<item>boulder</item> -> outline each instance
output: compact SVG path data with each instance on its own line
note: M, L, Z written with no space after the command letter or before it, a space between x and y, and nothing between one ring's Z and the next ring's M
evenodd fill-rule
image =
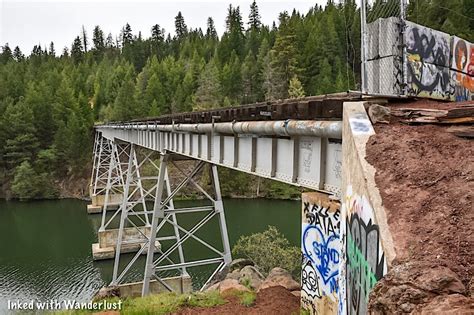
M370 106L368 110L368 114L372 123L373 124L380 123L384 123L388 124L390 121L390 109L387 107L376 104L370 105Z
M417 313L422 315L441 314L473 314L474 310L474 298L464 296L460 294L452 294L448 295L440 295L431 300L428 304L422 306L417 309Z
M301 289L300 284L292 278L289 272L282 268L277 267L272 269L267 277L260 286L257 292L263 289L271 287L279 286L283 287L289 291L296 291Z
M216 282L218 283L215 283L212 285L206 288L204 291L210 291L219 290L220 282Z
M247 265L241 269L239 275L240 273L239 282L243 285L247 280L253 289L258 290L264 279L264 276L253 266Z
M254 264L251 260L242 258L237 258L239 259L235 259L230 263L229 268L232 271L238 269L240 269L239 270L248 265L253 266Z
M250 291L249 289L238 282L238 280L232 279L226 279L222 281L219 286L219 292L222 293L229 290L244 291Z
M120 291L119 287L115 286L111 286L107 287L102 287L95 296L95 299L100 300L107 298L115 297L119 297L120 295Z
M444 307L460 300L460 296L464 295L467 291L465 287L457 275L449 268L435 264L421 261L412 261L393 266L391 270L375 285L370 294L368 306L369 312L379 314L390 314L399 312L412 313L420 310L426 305L431 305L429 309L435 306L435 301L444 303ZM446 297L453 294L456 298L452 297Z
M240 271L236 269L236 270L233 271L227 274L225 279L230 279L239 280L240 276L241 276Z

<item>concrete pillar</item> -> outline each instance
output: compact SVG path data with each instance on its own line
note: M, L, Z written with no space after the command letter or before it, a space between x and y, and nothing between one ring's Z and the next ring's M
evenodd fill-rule
M118 229L109 229L98 232L98 243L92 244L92 249L93 259L96 260L113 259L115 256L115 251L118 234ZM121 253L126 253L137 252L147 240L144 236L150 237L151 227L149 226L147 227L141 227L139 232L136 227L125 228L123 232L123 239ZM155 242L156 246L160 248L159 242Z
M341 253L340 226L340 201L334 200L327 194L316 192L302 193L302 243L301 247L303 258L302 262L301 283L301 306L312 314L337 314L338 307L339 279L339 265Z

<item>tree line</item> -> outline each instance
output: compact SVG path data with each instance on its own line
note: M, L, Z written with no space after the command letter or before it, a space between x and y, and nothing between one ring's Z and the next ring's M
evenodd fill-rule
M238 6L229 5L225 22L226 28L222 36L218 36L213 18L208 17L206 29L188 27L180 11L176 16L173 36L158 24L151 26L149 34L134 33L131 25L127 24L121 29L119 37L107 34L97 25L89 35L84 28L70 46L58 53L53 41L47 47L35 46L28 56L17 47L13 48L5 44L0 55L0 164L1 196L27 198L49 198L57 196L60 183L88 177L91 161L94 122L114 121L249 103L357 89L360 70L360 15L355 0L346 0L339 3L329 0L324 7L316 5L304 14L296 11L282 12L272 25L262 24L257 2L252 2L246 23ZM453 4L464 3L464 0L455 0Z

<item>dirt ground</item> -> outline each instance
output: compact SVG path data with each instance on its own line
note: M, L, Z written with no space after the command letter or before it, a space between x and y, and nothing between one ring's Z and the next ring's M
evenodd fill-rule
M422 262L423 268L442 266L448 268L454 272L469 291L474 272L474 140L460 138L446 131L449 126L443 125L408 125L400 122L392 116L390 124L375 124L376 134L370 138L367 148L367 161L376 168L376 181L381 193L397 255L395 265L410 261ZM424 102L415 104L402 104L395 107L410 107L447 109L451 105L444 103Z
M197 307L193 308L183 308L174 315L186 315L209 314L236 315L235 314L244 315L282 315L299 314L300 310L300 298L292 294L284 288L280 286L260 290L254 304L252 307L247 307L241 304L237 297L233 296L226 298L228 302L225 304L219 306L208 308Z

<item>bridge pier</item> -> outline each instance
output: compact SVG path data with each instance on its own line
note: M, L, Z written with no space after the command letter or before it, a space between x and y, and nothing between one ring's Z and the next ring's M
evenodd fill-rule
M91 204L87 206L87 212L90 214L102 213L103 209L111 211L119 207L123 198L123 177L122 166L120 162L120 157L125 150L124 146L103 137L97 132L94 145L93 165L90 185L89 188L89 195L91 200Z
M98 230L98 242L92 244L92 254L94 260L114 259L116 252L116 246L119 229L110 229L106 230ZM124 241L121 248L121 253L131 253L138 252L147 242L147 237L149 238L151 230L151 226L145 226L138 229L133 227L131 228L124 228L123 235ZM156 240L155 245L156 250L160 250L160 243Z
M160 152L160 164L152 158L156 151L140 148L133 143L122 144L114 140L107 140L106 147L100 151L100 146L105 147L103 138L95 138L100 144L96 146L99 151L96 160L102 162L96 166L96 183L106 182L101 195L93 196L92 200L97 204L103 201L101 226L98 232L98 242L92 245L93 256L94 260L114 258L113 278L111 285L118 286L125 295L144 295L162 290L188 292L192 290L192 280L188 270L195 267L211 265L215 267L204 285L208 283L214 275L231 262L231 255L218 176L217 167L211 164L207 169L205 161L198 161L191 171L181 168L179 162L184 157L167 152ZM186 186L192 186L208 200L208 204L195 207L175 208L173 197ZM221 250L201 239L196 233L199 229L210 224L215 216L220 230ZM210 253L207 259L195 259L185 256L183 243L191 239ZM143 281L127 283L131 266L136 264L140 256L147 254ZM202 216L195 224L190 227L180 225L177 217L191 213L195 216ZM205 170L209 170L211 182L210 189L202 186L195 178ZM183 179L178 183L171 183L168 172L170 165ZM122 198L119 207L113 212L107 213L111 205L117 204L118 198ZM107 179L103 180L102 172L107 165ZM135 252L132 258L120 254ZM146 203L153 200L153 209L149 210L150 205ZM92 190L99 191L99 185L94 185ZM106 153L110 154L108 159L102 156ZM146 176L141 174L144 168L147 172ZM150 175L150 169L156 174Z
M98 155L104 155L104 152L109 154L109 157L98 157L97 161L106 161L107 169L107 177L105 181L102 176L98 175L95 182L106 181L105 187L101 190L97 184L91 190L91 194L94 190L102 194L91 195L92 205L88 205L88 211L91 207L97 213L102 213L101 225L98 232L98 243L92 244L92 252L94 260L112 259L116 256L117 250L117 239L120 233L120 229L113 227L115 218L117 218L124 208L124 201L126 206L130 203L141 206L146 211L145 195L140 174L138 161L135 152L129 143L123 143L116 141L107 140L106 150L102 150ZM134 253L147 248L147 239L150 233L150 226L147 215L136 215L137 220L130 223L131 227L123 227L122 234L124 241L122 245L119 249L120 253ZM124 168L126 172L132 166L135 178L131 180L128 187L135 187L127 198L123 198L126 196L124 176ZM160 243L156 241L155 248L160 249ZM97 173L105 172L98 167ZM111 212L110 216L106 213Z

